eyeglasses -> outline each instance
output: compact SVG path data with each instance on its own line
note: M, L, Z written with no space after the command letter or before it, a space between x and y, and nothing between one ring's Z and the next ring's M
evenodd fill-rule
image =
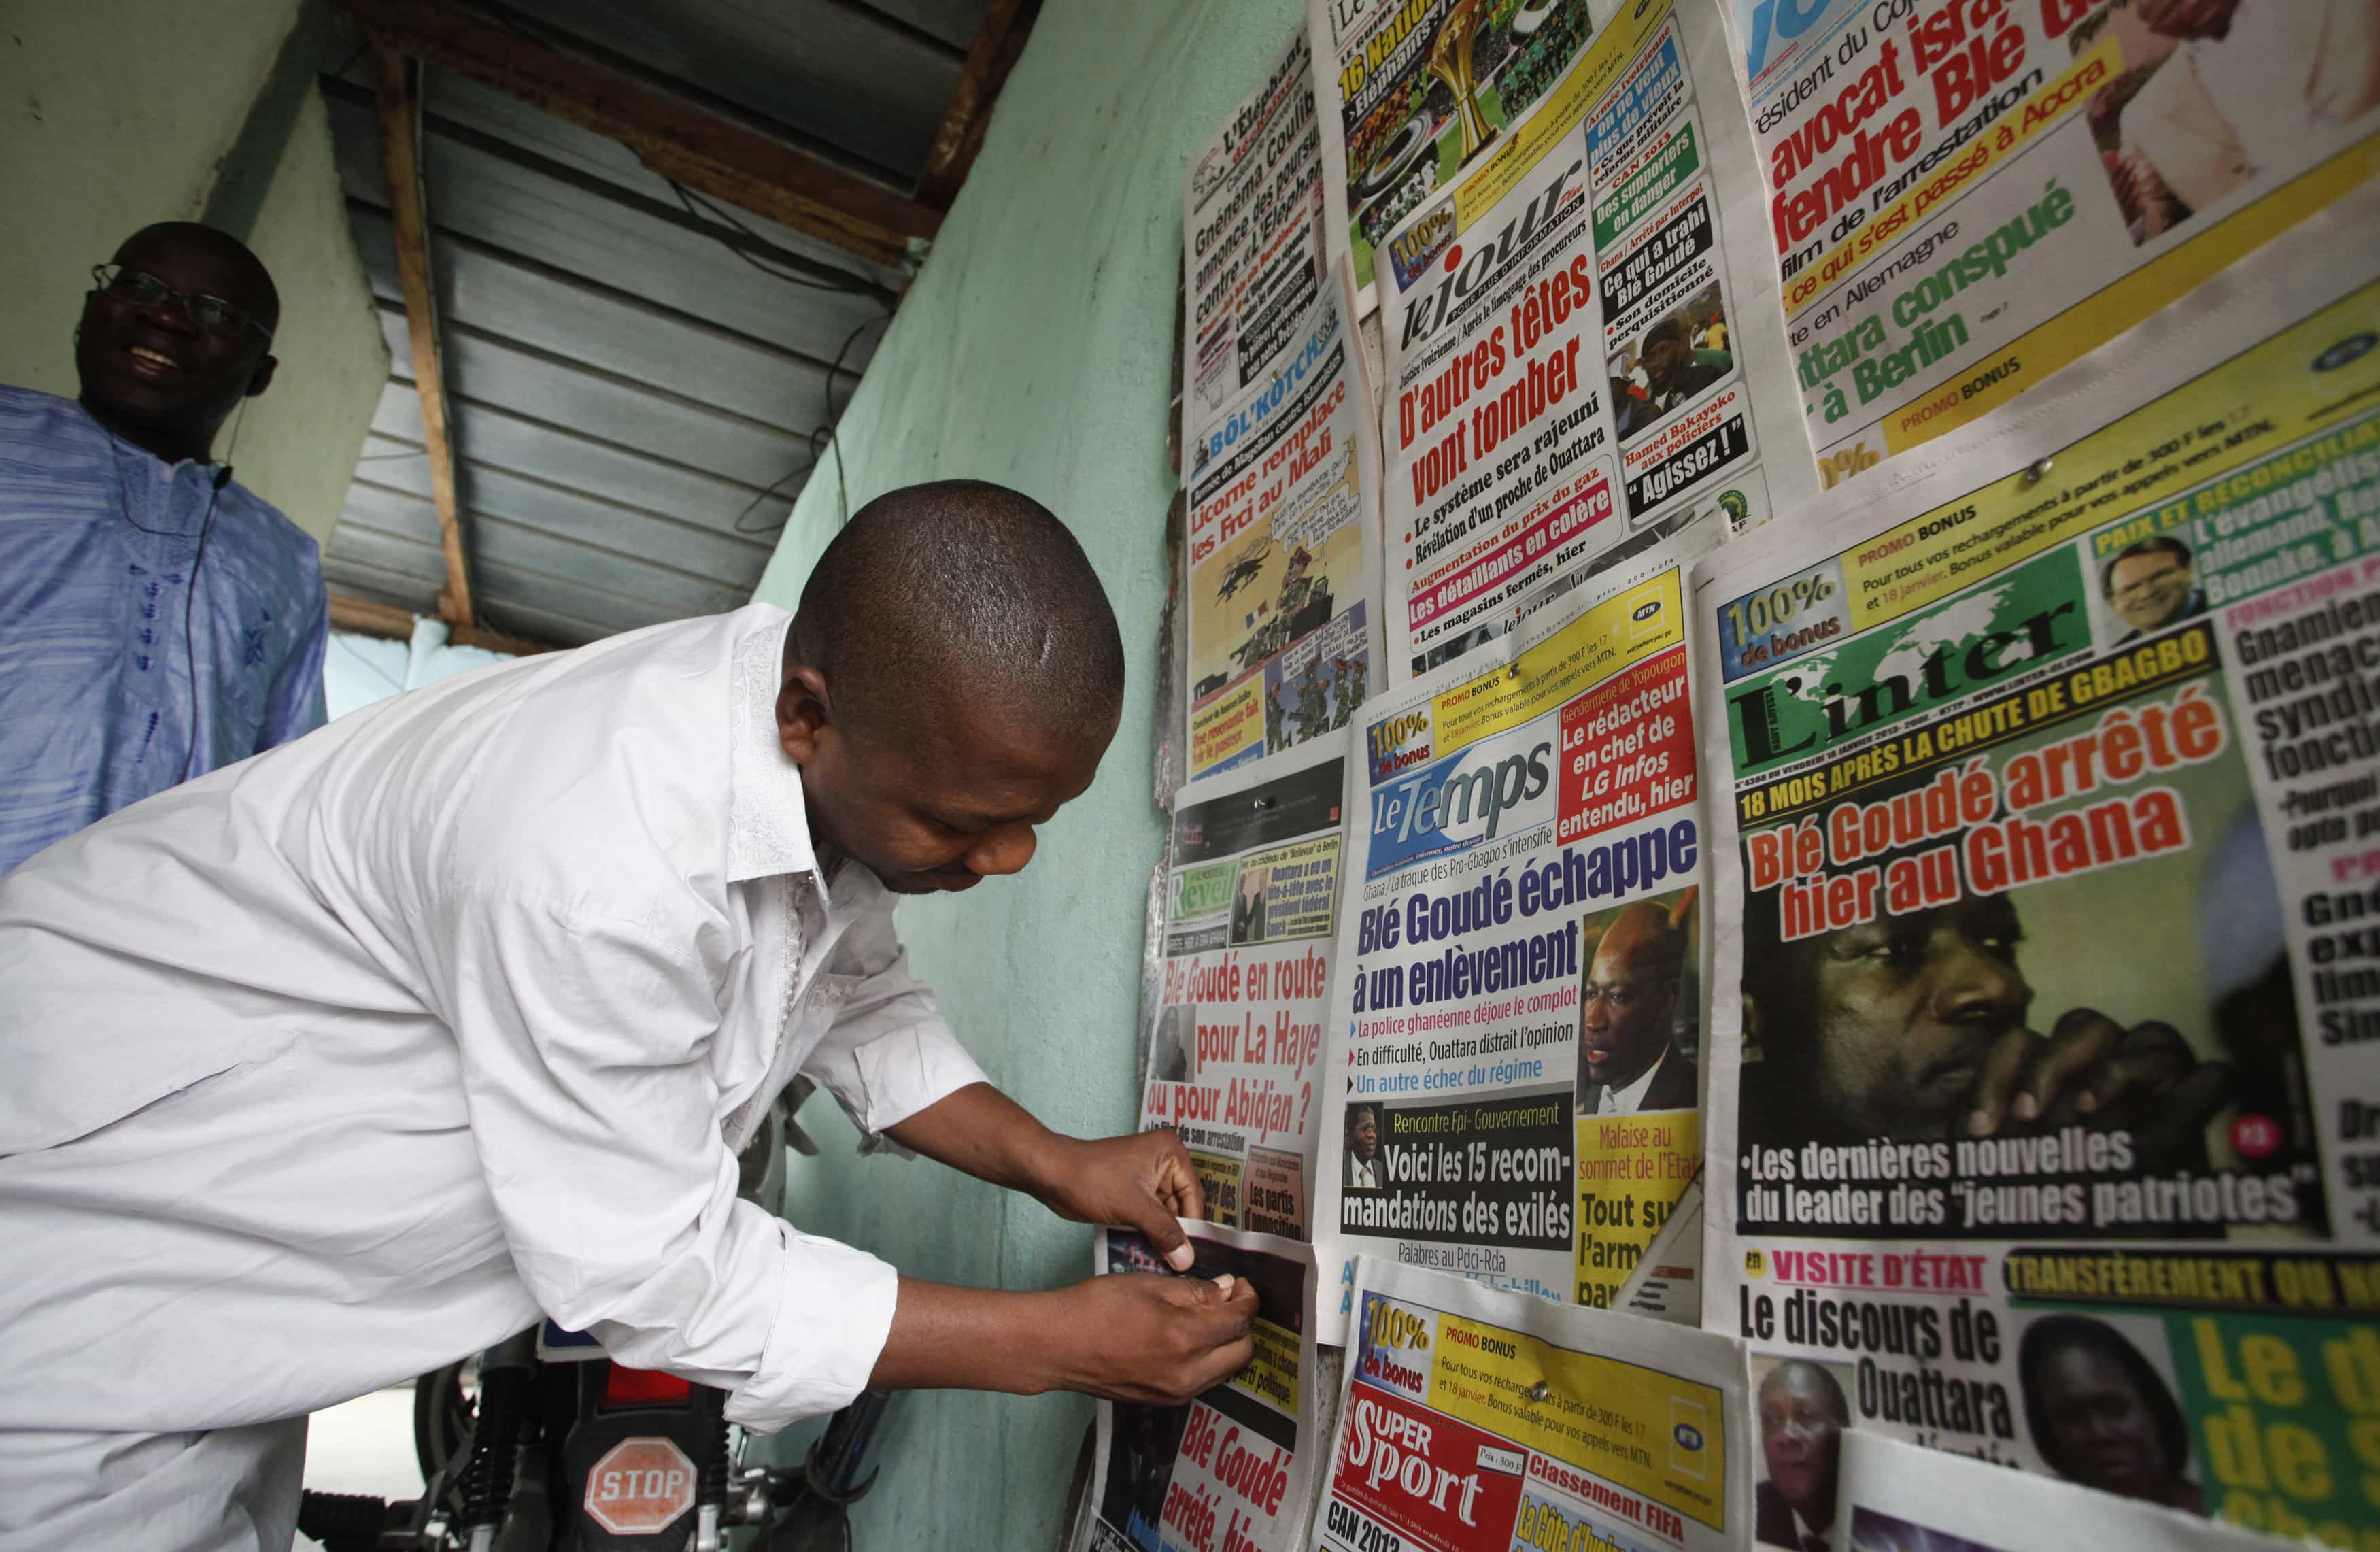
M179 292L153 274L110 262L93 265L91 274L99 291L116 300L143 308L159 308L170 303L177 304L186 317L210 335L228 340L252 329L269 345L273 333L235 304L214 296Z
M2113 589L2112 598L2122 602L2140 601L2162 587L2188 576L2189 568L2177 562L2169 561L2155 570Z

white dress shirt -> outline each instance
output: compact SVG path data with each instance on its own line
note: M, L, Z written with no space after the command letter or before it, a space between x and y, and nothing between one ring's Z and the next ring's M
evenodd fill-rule
M1670 1056L1670 1049L1666 1045L1657 1060L1634 1081L1620 1088L1606 1085L1598 1098L1596 1113L1605 1115L1633 1115L1641 1109L1645 1097L1661 1069Z
M37 855L0 884L0 1234L10 1269L0 1281L0 1428L183 1431L300 1415L461 1357L546 1316L593 1333L621 1360L731 1389L727 1416L762 1431L847 1403L864 1386L889 1330L897 1290L892 1267L736 1200L736 1154L797 1073L827 1087L871 1136L981 1076L908 972L882 884L856 864L827 879L811 847L799 772L778 746L772 713L787 614L761 604L477 672L358 711L294 744L149 798Z

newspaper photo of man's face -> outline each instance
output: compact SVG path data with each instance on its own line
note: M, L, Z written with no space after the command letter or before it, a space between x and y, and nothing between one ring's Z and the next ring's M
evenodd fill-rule
M1825 1537L1835 1519L1840 1435L1850 1425L1848 1399L1840 1382L1824 1366L1803 1359L1785 1359L1776 1364L1759 1382L1755 1405L1764 1477L1755 1486L1755 1539L1765 1543L1800 1550Z

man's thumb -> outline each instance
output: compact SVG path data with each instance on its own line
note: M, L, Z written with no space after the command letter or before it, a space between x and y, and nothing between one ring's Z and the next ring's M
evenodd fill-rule
M1161 1255L1168 1266L1177 1272L1189 1272L1195 1261L1195 1253L1179 1222L1151 1195L1143 1204L1141 1230L1155 1249Z

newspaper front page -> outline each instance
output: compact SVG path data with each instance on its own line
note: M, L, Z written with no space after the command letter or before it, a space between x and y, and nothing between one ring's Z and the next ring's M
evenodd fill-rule
M1326 1054L1330 1108L1318 1127L1316 1235L1333 1290L1325 1302L1324 1340L1338 1340L1358 1252L1472 1276L1492 1286L1562 1303L1608 1306L1701 1160L1697 1068L1703 955L1702 856L1682 558L1666 547L1578 588L1527 624L1510 661L1450 664L1373 709L1349 765L1346 809L1353 826Z
M1310 31L1318 45L1314 55L1314 94L1320 104L1322 163L1332 226L1331 252L1349 256L1356 286L1370 307L1378 247L1402 218L1502 144L1549 93L1594 33L1597 8L1585 0L1306 0Z
M1384 552L1390 683L1424 672L1509 630L1565 587L1676 533L1740 533L1816 490L1804 433L1793 417L1791 365L1769 294L1762 192L1720 0L1661 0L1622 10L1573 61L1529 118L1388 236L1378 274L1386 358Z
M2380 3L2358 0L1737 0L1756 130L1767 164L1776 267L1812 435L1829 485L1998 408L2327 205L2380 170Z
M1281 61L1193 164L1184 192L1184 483L1188 493L1184 559L1188 704L1186 780L1194 782L1318 739L1342 726L1379 679L1377 450L1344 264L1333 269L1323 253L1318 134L1303 27Z
M1741 1346L1733 1340L1615 1314L1561 1308L1492 1291L1465 1279L1366 1256L1357 1263L1357 1317L1311 1544L1332 1552L1505 1552L1512 1547L1629 1552L1713 1552L1745 1545L1751 1447Z
M1184 1221L1196 1258L1191 1275L1211 1279L1227 1274L1252 1283L1260 1302L1253 1328L1255 1356L1241 1373L1181 1407L1104 1401L1098 1404L1090 1510L1077 1544L1087 1552L1295 1552L1309 1512L1317 1360L1313 1330L1313 1266L1309 1246L1276 1237ZM1111 1228L1099 1236L1099 1271L1172 1274L1143 1236Z
M1883 470L1860 505L1796 515L1708 558L1696 576L1718 955L1712 975L1705 1323L1751 1341L1764 1401L2268 1532L2370 1547L2380 1528L2380 293L2371 192L2310 222L2303 249L2226 276L1914 472ZM1805 1449L1770 1459L1768 1476L1806 1499L1817 1475Z
M1306 1239L1313 1136L1327 1081L1321 1050L1342 855L1343 740L1324 740L1184 793L1174 810L1140 1126L1171 1126L1181 1135L1204 1188L1208 1216L1215 1222L1296 1239Z
M2111 1548L2157 1548L2164 1552L2277 1552L2281 1543L2182 1513L1900 1442L1881 1435L1855 1431L1840 1435L1840 1479L1830 1552L2106 1552ZM1764 1495L1755 1513L1792 1512L1781 1500ZM1780 1438L1793 1425L1780 1413L1775 1420ZM1791 1533L1774 1522L1767 1541Z

